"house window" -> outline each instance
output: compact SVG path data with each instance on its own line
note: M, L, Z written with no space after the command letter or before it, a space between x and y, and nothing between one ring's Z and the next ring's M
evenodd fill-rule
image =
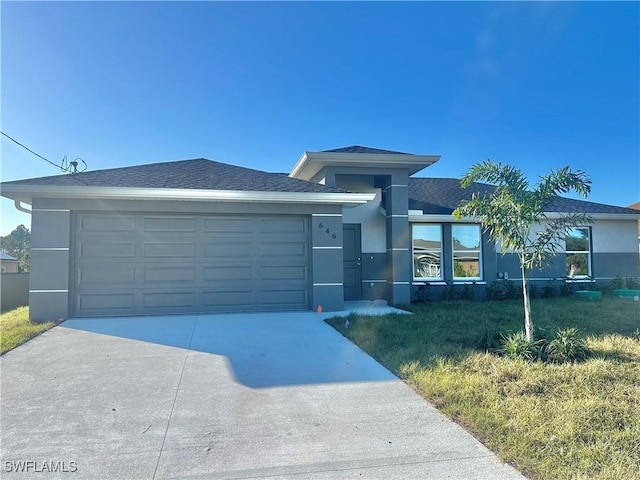
M572 278L591 277L590 228L572 228L565 238L566 266L567 277Z
M415 224L412 228L413 260L413 275L415 280L443 280L443 274L441 266L442 242L442 228L440 224Z
M482 241L480 225L452 225L452 244L453 266L453 280L477 280L482 278L481 269L481 245Z

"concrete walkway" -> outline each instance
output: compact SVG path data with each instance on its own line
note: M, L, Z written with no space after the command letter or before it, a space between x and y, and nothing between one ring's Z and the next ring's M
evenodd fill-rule
M231 315L199 315L69 320L1 358L1 478L164 479L514 479L523 478L457 425L446 419L392 374L322 321L329 314L289 313Z

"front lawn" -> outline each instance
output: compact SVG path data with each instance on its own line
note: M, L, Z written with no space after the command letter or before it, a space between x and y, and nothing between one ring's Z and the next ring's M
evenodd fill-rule
M39 323L34 323L29 320L29 311L28 307L24 306L2 314L0 316L0 354L3 354L21 344L49 329L55 325L53 322Z
M577 327L585 337L590 356L583 362L557 363L530 362L509 359L483 350L498 331L504 333L523 330L523 310L521 301L483 302L440 302L410 306L415 315L389 315L378 317L351 315L346 330L344 318L334 318L326 321L398 375L444 413L462 425L506 461L532 479L640 479L640 304L629 299L607 298L595 302L568 298L532 300L533 321L539 335L552 336L558 328Z

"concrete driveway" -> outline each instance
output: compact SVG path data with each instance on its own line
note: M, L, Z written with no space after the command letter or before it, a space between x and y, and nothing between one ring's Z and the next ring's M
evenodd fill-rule
M504 464L463 429L449 421L392 374L322 321L323 315L311 312L292 313L176 316L69 320L1 358L1 478L164 479L301 479L400 478L523 479L515 470Z

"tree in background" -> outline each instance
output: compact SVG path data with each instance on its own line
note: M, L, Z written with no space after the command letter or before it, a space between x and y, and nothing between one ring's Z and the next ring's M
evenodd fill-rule
M489 160L473 165L461 181L461 185L466 188L478 181L485 181L496 186L494 193L481 195L474 193L471 200L463 201L453 213L457 220L463 217L475 217L497 245L501 244L502 255L510 251L518 255L521 268L526 337L529 342L533 341L533 327L528 286L528 273L532 268L541 267L549 257L555 255L571 228L589 223L591 219L584 213L560 214L557 218L547 219L545 213L553 200L560 194L574 191L586 199L591 189L591 181L583 170L573 171L568 167L556 170L547 175L541 176L539 181L532 190L523 172L509 165L496 164ZM533 226L538 226L544 229L534 234Z
M30 263L30 230L23 225L20 225L8 235L0 238L0 249L4 252L18 259L18 272L28 272Z

